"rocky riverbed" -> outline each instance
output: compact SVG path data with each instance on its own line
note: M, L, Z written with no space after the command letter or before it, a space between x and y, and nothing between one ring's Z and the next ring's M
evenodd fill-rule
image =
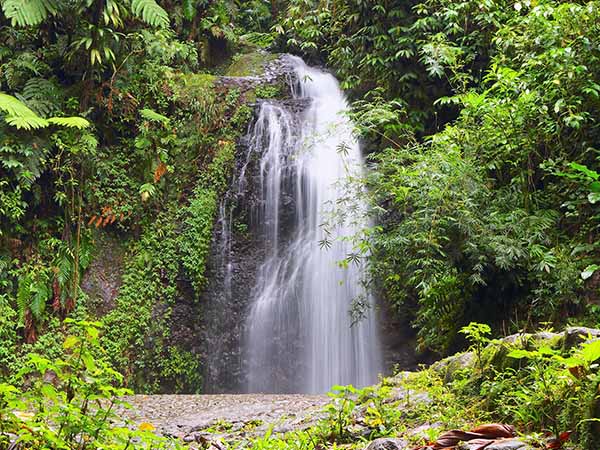
M330 400L324 395L304 395L294 394L288 395L244 394L224 395L137 395L124 399L134 408L123 412L123 415L137 424L146 422L152 424L160 434L175 437L189 442L202 440L210 435L210 441L222 439L226 441L240 440L263 434L270 428L277 433L284 433L289 431L303 429L315 423L321 416L322 407Z

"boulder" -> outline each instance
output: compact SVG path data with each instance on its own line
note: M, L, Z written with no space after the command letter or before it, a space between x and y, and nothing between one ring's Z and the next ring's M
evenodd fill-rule
M600 329L596 329L584 327L569 327L565 329L562 338L562 347L563 351L567 351L578 345L590 340L592 340L600 338Z
M373 441L367 446L365 450L405 450L409 449L409 442L403 439L393 438L380 438Z
M411 440L424 441L429 441L432 434L439 434L443 428L443 424L439 422L433 423L426 423L408 431L407 433Z
M562 334L544 331L533 333L519 333L507 336L501 339L499 341L507 344L516 345L520 347L526 347L532 342L538 345L543 344L553 347L556 342L560 339L561 335Z
M382 403L388 404L392 403L401 402L401 401L405 404L431 404L433 400L427 392L421 392L410 389L403 388L399 387L394 387L391 391L389 396Z
M474 367L477 362L475 353L471 351L467 352L461 353L448 357L437 362L432 365L431 369L444 377L444 381L448 382L452 380L457 371L464 369L469 369Z

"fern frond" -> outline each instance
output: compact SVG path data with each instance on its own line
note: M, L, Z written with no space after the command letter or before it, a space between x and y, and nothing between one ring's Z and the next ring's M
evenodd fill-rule
M39 24L45 20L50 15L56 14L58 10L57 4L55 0L2 0L2 9L6 17L11 20L11 26L34 26Z
M158 113L151 109L142 109L139 111L141 116L147 120L157 122L159 122L165 125L168 125L170 121L171 120L167 117Z
M51 295L51 291L49 285L44 282L44 280L36 280L36 282L29 287L32 292L31 301L30 299L29 308L33 316L37 321L42 320L46 305L47 301L49 300Z
M7 115L4 119L8 124L17 128L26 130L42 128L48 126L48 122L39 116L22 102L16 98L7 94L0 93L0 111L4 111Z
M23 276L19 281L17 292L16 301L19 316L21 321L23 322L26 311L28 307L31 294L30 292L31 280L30 276Z
M27 130L44 128L48 126L48 121L38 116L8 116L4 118L8 124L17 128Z
M166 11L154 0L131 0L131 7L133 14L140 18L148 24L154 27L165 28L169 27L169 17Z
M187 20L192 21L194 18L196 14L196 0L183 0L183 4L182 7L184 16Z
M17 98L10 95L6 94L0 92L0 110L5 112L9 116L22 117L37 116L33 111Z
M76 116L70 117L52 117L46 120L48 123L62 126L72 128L84 129L90 126L90 123L84 118Z
M17 98L22 101L36 113L44 118L51 116L60 111L61 91L54 82L44 78L38 77L34 77L27 80L20 95L15 94Z
M8 94L0 93L0 111L4 111L7 114L5 120L8 124L17 128L27 130L43 128L51 124L67 127L82 129L89 127L90 123L85 119L81 117L53 117L46 119L40 117L22 102L18 99Z

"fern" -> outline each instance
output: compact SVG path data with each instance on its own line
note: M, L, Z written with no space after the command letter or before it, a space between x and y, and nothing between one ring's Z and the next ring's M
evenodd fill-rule
M192 21L196 15L196 3L198 3L194 0L183 0L183 4L182 7L184 16L187 20Z
M81 117L74 116L72 117L54 117L47 119L48 123L57 125L65 127L73 128L84 129L90 126L90 122Z
M24 52L11 55L3 65L1 71L8 85L11 90L16 90L25 84L25 82L33 77L40 77L47 73L51 73L51 68L35 54L30 52Z
M132 0L131 5L132 12L148 24L154 27L167 28L169 27L169 18L167 12L154 0Z
M140 111L140 115L147 120L155 122L158 122L162 124L167 125L169 124L170 120L169 118L154 111L150 109L141 109Z
M2 9L6 17L11 20L12 26L34 26L39 24L45 20L50 15L56 14L58 9L56 0L2 0Z
M38 116L8 116L4 119L8 124L18 129L30 130L44 128L48 126L48 121Z
M16 298L16 302L19 316L21 321L24 321L24 318L29 305L30 297L30 290L31 280L29 276L22 276L19 281Z
M32 116L36 116L36 114L22 102L16 98L10 95L6 94L0 92L0 109L10 116L23 117Z
M0 111L4 111L7 114L5 120L8 124L17 128L27 130L44 128L52 124L67 127L82 129L87 128L90 124L86 119L79 117L54 117L46 119L40 117L22 102L18 99L10 95L6 94L0 92Z
M36 77L28 79L20 95L15 96L23 102L40 116L46 118L60 111L61 92L57 85L51 81L40 77Z
M43 128L48 126L48 122L39 116L22 102L16 98L7 94L0 93L0 111L4 111L7 115L5 119L8 124L17 128L26 130Z

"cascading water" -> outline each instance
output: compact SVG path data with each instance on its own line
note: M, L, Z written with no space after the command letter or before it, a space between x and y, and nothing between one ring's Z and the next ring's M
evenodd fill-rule
M369 308L365 318L353 324L350 312L352 300L359 299L372 307L372 298L362 285L363 269L352 262L345 268L339 264L353 251L351 240L331 238L329 234L348 237L354 235L365 225L364 212L360 208L345 212L344 218L332 220L329 213L348 193L344 181L350 176L360 176L363 169L360 148L352 133L352 124L346 114L347 102L333 75L307 66L300 58L289 57L298 81L292 91L295 98L307 100L308 105L299 118L283 104L263 102L257 119L250 133L250 151L260 154L260 201L253 220L262 228L265 259L260 266L251 295L251 305L246 324L245 356L248 367L248 392L291 392L314 393L326 392L334 384L351 384L362 386L376 382L381 368L381 354L373 308Z

